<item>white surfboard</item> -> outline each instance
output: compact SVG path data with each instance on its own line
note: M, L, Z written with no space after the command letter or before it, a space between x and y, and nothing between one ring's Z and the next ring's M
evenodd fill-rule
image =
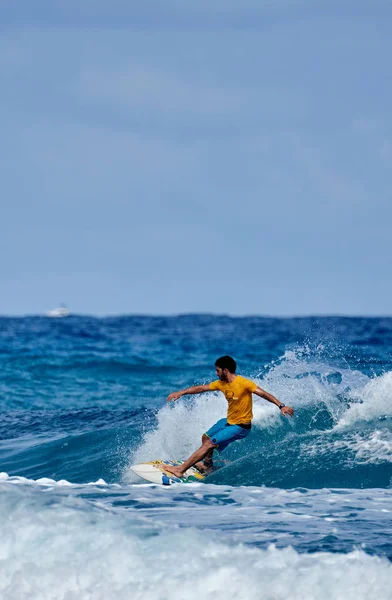
M164 464L176 466L181 464L185 461L156 460L134 465L130 467L133 472L143 479L150 482L163 485L170 485L174 483L187 483L204 481L203 480L206 476L193 467L187 470L182 478L178 478L173 474L165 470L160 464Z

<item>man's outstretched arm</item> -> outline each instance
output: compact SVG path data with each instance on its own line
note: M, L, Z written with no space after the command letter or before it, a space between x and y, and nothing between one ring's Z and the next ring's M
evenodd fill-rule
M286 416L287 415L291 416L291 418L294 414L294 410L290 407L286 406L282 403L275 397L271 394L267 392L259 387L256 388L253 393L265 399L274 404L280 409L282 414Z
M168 396L167 401L174 401L178 400L181 396L185 395L198 394L205 392L210 391L210 383L205 385L193 386L186 389L175 392L172 393Z

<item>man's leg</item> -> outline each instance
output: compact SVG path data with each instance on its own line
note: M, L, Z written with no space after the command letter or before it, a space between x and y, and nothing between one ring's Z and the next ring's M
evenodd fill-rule
M214 436L221 431L224 430L227 424L227 418L222 418L215 423L208 431L203 434L202 439L202 445L209 439L213 439ZM195 464L196 468L203 472L207 473L211 471L213 466L213 454L214 448L212 448L208 454L204 457L203 461ZM214 446L215 448L219 445L214 442Z
M212 460L214 448L213 450L213 447L204 458L203 461L197 462L194 466L203 473L212 470L213 464L213 458ZM205 434L203 434L202 439L202 444L204 444L209 438L209 436Z
M206 436L207 438L200 448L193 453L182 465L177 466L167 465L162 462L161 466L164 470L169 472L175 475L180 478L184 475L185 471L198 462L202 460L213 450L216 445L212 443L210 439Z
M237 425L226 425L219 428L219 422L207 432L208 433L203 435L202 440L203 444L206 440L210 439L213 445L213 447L201 463L197 463L195 466L208 474L212 469L212 455L215 447L221 454L231 442L245 438L250 433L250 429L245 429Z

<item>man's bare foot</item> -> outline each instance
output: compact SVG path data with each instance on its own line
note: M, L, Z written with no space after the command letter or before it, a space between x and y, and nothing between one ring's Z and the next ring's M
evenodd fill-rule
M184 474L184 470L179 466L175 466L166 464L162 462L159 466L161 469L165 471L173 474L177 477L179 478L183 477Z

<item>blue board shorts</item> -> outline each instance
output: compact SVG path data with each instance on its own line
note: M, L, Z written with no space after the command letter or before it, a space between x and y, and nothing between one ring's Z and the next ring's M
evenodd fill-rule
M251 430L250 428L244 428L238 425L231 425L227 423L227 419L223 418L218 421L205 433L210 439L213 444L216 444L216 450L220 453L231 443L237 440L243 439L248 436Z

